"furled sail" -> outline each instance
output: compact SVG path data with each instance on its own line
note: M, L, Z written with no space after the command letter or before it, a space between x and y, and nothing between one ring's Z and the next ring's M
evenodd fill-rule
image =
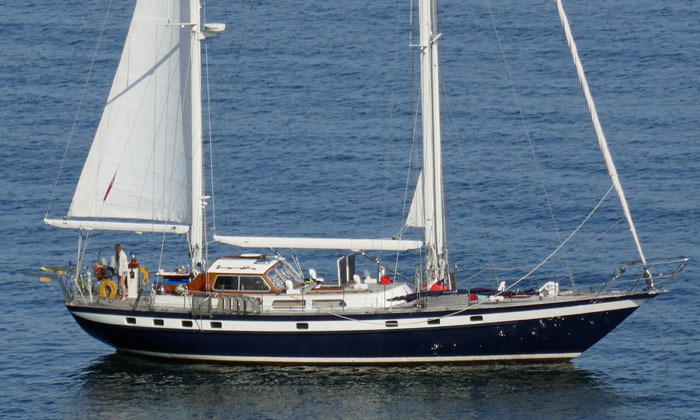
M591 94L585 74L565 11L561 0L555 0L562 25L579 80L587 104L601 152L619 201L627 222L643 266L647 268L647 262L640 242L637 233L621 183L600 122L593 98ZM649 272L645 270L645 274L649 276Z
M189 1L139 0L136 5L124 48L105 108L78 183L68 215L72 217L137 219L183 223L191 223L191 175L192 133L189 60L192 44Z
M214 240L218 242L240 247L255 248L282 248L305 249L331 249L357 251L361 250L406 251L420 248L424 245L422 241L408 240L384 239L359 239L337 238L317 238L285 237L251 237L214 235Z
M438 39L440 35L437 31L437 23L435 19L436 5L434 1L424 1L419 3L420 53L421 99L421 118L423 146L423 163L420 181L417 190L422 189L422 200L426 262L426 267L430 277L444 279L447 253L445 238L442 166L441 133L440 119Z

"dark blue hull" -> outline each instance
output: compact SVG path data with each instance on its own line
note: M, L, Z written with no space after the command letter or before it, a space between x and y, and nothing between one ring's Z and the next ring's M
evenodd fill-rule
M221 361L274 363L369 363L456 362L527 360L567 360L575 357L596 343L630 315L649 295L642 294L621 298L608 298L608 310L592 311L586 307L606 300L597 300L469 310L460 315L465 322L450 326L438 321L441 317L454 316L454 311L416 312L354 315L347 325L330 331L315 331L314 323L326 321L344 322L331 315L215 315L210 318L193 318L186 314L116 310L68 306L80 326L92 336L120 350L156 356ZM226 330L158 328L123 325L86 319L85 313L95 316L153 317L161 326L163 318L185 323L191 320L198 325L240 325L244 330L246 323L262 321L271 326L297 325L297 331ZM357 322L379 323L384 328L369 330L357 330ZM546 315L567 312L567 315L534 317L532 310ZM419 327L397 328L398 324L409 325L415 322ZM624 306L625 301L637 304ZM512 319L522 315L522 320Z

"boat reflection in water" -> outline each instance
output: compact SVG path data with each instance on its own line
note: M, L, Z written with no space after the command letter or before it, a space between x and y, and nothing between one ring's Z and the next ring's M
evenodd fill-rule
M569 417L604 418L609 411L619 407L620 397L594 374L568 363L542 365L536 364L442 365L408 366L232 366L217 364L195 364L165 362L114 354L102 357L80 374L81 385L76 392L74 404L76 417L83 417L99 413L105 417L145 417L160 413L177 413L177 417L287 418L291 416L305 418L326 417L331 410L340 418L402 418L409 412L421 417L462 418L490 418L498 416L527 418L534 413L552 418Z

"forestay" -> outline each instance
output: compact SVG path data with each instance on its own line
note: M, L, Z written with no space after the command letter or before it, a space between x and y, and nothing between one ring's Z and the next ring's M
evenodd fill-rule
M643 266L647 268L647 263L642 249L622 186L600 122L593 98L592 97L585 74L564 8L561 0L555 0L562 25L570 51L591 117L594 129L604 161L630 230ZM649 276L649 272L645 270L646 275Z

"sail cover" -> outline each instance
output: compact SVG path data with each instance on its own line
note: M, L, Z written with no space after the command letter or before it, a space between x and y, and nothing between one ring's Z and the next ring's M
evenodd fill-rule
M191 223L191 113L189 60L191 45L191 25L187 24L190 14L188 1L138 0L124 48L102 117L80 177L69 211L68 217L112 218L139 219Z

